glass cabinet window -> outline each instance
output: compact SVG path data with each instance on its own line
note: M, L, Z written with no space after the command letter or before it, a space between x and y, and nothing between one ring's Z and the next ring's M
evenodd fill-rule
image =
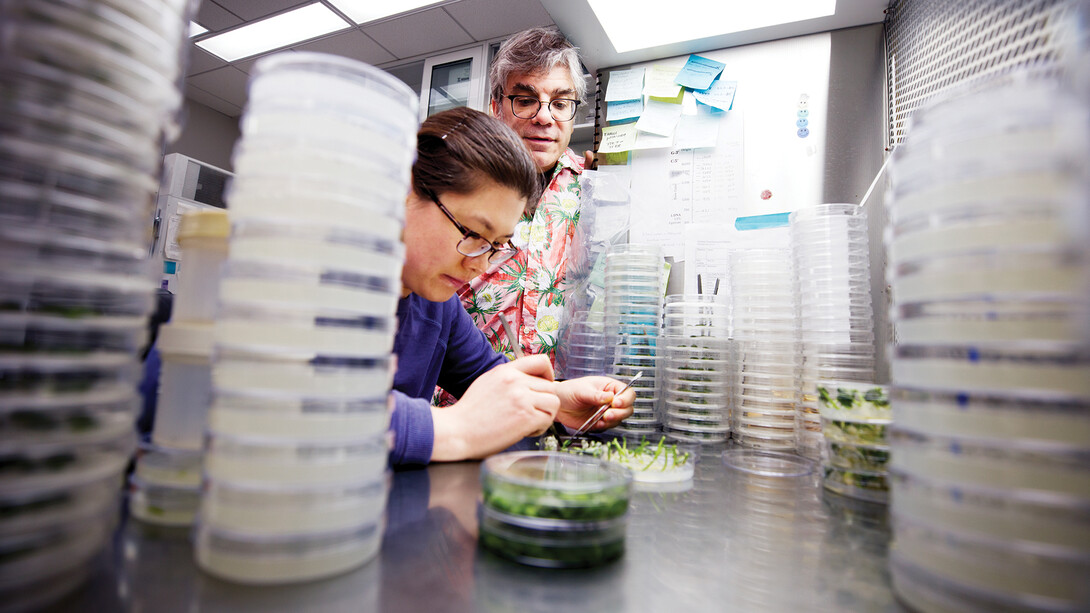
M430 92L428 99L428 116L452 108L468 106L470 102L472 79L472 58L467 58L462 60L442 64L432 68Z

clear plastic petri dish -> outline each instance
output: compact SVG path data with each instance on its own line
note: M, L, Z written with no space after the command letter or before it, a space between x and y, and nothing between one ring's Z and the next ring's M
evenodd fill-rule
M153 442L141 442L138 448L134 475L146 483L179 489L200 487L203 454L201 450L183 449L158 445Z
M217 394L207 416L208 429L218 433L227 434L263 436L273 438L302 438L308 440L341 441L372 437L387 430L390 418L385 402L374 402L382 409L375 411L341 412L306 412L291 410L279 410L266 406L243 405L223 400L224 395Z
M278 353L285 356L323 355L365 359L388 354L392 351L396 323L394 317L361 315L356 313L304 308L286 308L267 303L221 303L215 329L216 347L245 348L257 353L266 353L272 358Z
M372 276L388 276L400 270L404 260L404 248L395 237L367 237L357 234L342 233L331 230L319 233L300 231L282 226L278 232L272 224L264 224L260 231L248 221L244 224L235 224L232 230L229 259L289 265L302 264Z
M377 555L381 544L383 525L381 521L353 529L316 534L254 537L242 535L206 524L198 524L195 533L195 555L198 565L209 574L234 582L249 584L293 583L313 580L343 573L362 565Z
M1065 343L1055 344L1012 345L995 347L906 345L896 347L896 358L891 362L892 380L905 387L971 393L1035 393L1090 397L1090 381L1087 364Z
M680 427L672 423L668 423L663 426L663 431L670 439L701 444L711 444L722 443L728 440L730 435L729 427L709 428L696 429L687 426Z
M482 503L478 510L480 528L479 541L483 548L502 557L522 564L550 568L587 568L606 564L622 556L625 550L625 517L596 522L582 522L578 525L563 519L538 518L506 513Z
M1068 447L1087 447L1090 440L1090 402L1084 399L1069 397L953 392L935 392L924 389L895 388L890 392L898 410L898 423L907 429L926 434L978 437L997 440L1014 439L1051 443Z
M852 381L831 381L823 380L817 382L817 391L821 404L822 415L835 420L860 421L879 420L887 422L893 419L892 406L890 402L888 386L878 384Z
M822 415L822 432L828 441L852 445L859 445L882 446L890 444L890 420L861 420L831 419Z
M382 474L386 467L388 449L385 432L371 438L348 441L332 441L225 435L212 431L206 436L204 470L208 479L242 483L293 486L342 484L377 478Z
M386 504L390 474L358 482L325 486L282 487L260 486L212 479L205 483L199 518L202 523L242 535L259 536L276 536L301 535L351 529L380 522Z
M30 532L0 537L0 551L5 555L4 573L0 575L0 591L12 591L45 578L58 575L85 564L106 545L116 523L117 506L116 501L96 517L77 519L73 521L49 526Z
M116 508L123 482L122 471L99 478L61 488L44 487L0 494L0 504L4 509L4 517L0 521L0 538L37 532L57 526L77 524L83 521L99 521L107 512Z
M12 468L0 477L0 486L8 494L45 489L64 489L106 478L111 475L119 475L129 460L135 445L132 431L111 437L89 438L78 443L69 441L59 442L31 442L19 440L5 441L0 445L0 452Z
M728 468L763 477L784 477L789 478L804 477L813 473L816 468L816 462L798 455L753 449L733 448L724 451L722 457L723 462Z
M827 489L841 495L877 503L887 503L889 499L889 486L887 473L883 471L878 472L853 469L846 469L826 464L824 468L823 486Z
M1090 544L1090 522L1083 506L1073 499L1042 498L1026 491L997 488L975 487L945 482L940 476L911 476L892 469L889 478L896 500L894 508L898 516L915 521L927 521L938 528L976 537L992 539L1055 555L1076 557L1085 554Z
M0 395L0 444L17 441L21 443L77 443L92 440L111 439L130 432L141 402L130 382L122 380L112 390L63 393L55 397L52 393L14 396L6 394ZM87 381L85 372L61 372L48 373L61 388L71 390ZM4 368L0 365L0 373L7 374ZM50 393L58 389L52 386ZM26 376L25 370L20 376Z
M185 487L144 482L139 476L130 477L129 511L136 518L146 523L168 526L187 526L193 524L196 518L202 495L200 486L191 486Z
M627 512L633 476L629 469L597 458L554 452L506 452L492 456L482 463L481 478L484 506L511 515L576 522L598 522L623 517Z
M892 511L895 545L891 550L891 555L896 551L897 558L929 570L938 576L932 586L958 585L957 591L988 595L983 600L1009 607L1016 602L1027 608L1034 603L1051 603L1055 610L1077 610L1075 603L1082 603L1085 592L1083 580L1090 568L1084 556L1072 558L1027 550L1017 545L941 528L929 522L913 520L898 515L895 507Z
M934 477L940 475L943 480L952 484L1025 490L1042 496L1058 496L1078 499L1084 502L1090 499L1090 471L1088 467L1086 450L1079 448L1059 448L1055 446L1019 440L1003 440L923 434L899 427L891 432L890 439L894 454L892 467L911 476Z
M881 472L887 472L890 456L890 447L886 445L855 445L848 443L838 442L825 438L825 456L827 465L848 471Z
M350 272L298 266L239 260L235 259L225 263L219 286L220 301L226 304L245 303L273 304L293 308L315 308L320 305L341 311L392 317L396 312L398 295L393 289L400 280L394 275L364 275Z

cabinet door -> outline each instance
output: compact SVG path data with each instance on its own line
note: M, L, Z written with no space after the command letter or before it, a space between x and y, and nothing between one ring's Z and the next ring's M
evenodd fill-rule
M478 110L485 111L487 102L485 89L487 80L484 63L484 46L480 45L469 49L449 53L429 58L425 62L421 93L420 116L421 120L435 113L453 108L466 106Z

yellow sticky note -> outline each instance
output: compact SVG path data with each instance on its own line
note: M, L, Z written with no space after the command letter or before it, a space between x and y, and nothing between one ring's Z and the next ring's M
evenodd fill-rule
M672 99L680 95L683 87L673 82L680 69L673 67L656 65L647 70L645 74L645 81L643 93L649 96Z

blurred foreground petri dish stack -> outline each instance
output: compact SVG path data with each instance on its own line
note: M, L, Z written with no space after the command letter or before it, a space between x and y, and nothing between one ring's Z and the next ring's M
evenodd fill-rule
M797 415L798 453L821 459L825 445L821 432L820 403L816 389L821 381L855 381L866 383L875 381L875 345L873 308L871 300L867 210L853 203L830 203L800 209L790 214L790 226L797 284L800 346L804 361L801 372Z
M664 431L673 438L704 443L722 443L728 440L730 433L731 370L730 349L730 303L725 295L667 295L664 310L663 362L662 383L664 389L663 408Z
M632 385L636 395L633 414L616 429L621 433L637 436L659 432L661 422L657 409L660 398L660 389L658 371L660 363L659 345L662 323L665 276L665 259L660 246L632 244L610 246L606 253L604 321L605 345L611 352L611 374L626 382L641 371L643 376Z
M950 95L917 111L907 142L894 153L887 242L889 252L887 273L893 292L892 314L899 342L892 362L894 427L891 434L891 510L894 538L889 555L895 594L920 611L1084 611L1090 603L1090 366L1090 345L1083 327L1090 297L1087 285L1088 246L1079 234L1088 196L1087 105L1050 78L1018 72Z
M147 338L147 319L154 307L155 273L147 257L162 146L176 135L182 95L177 86L186 28L195 3L163 0L78 2L14 0L0 4L3 44L0 53L0 271L0 553L0 611L39 609L78 587L89 571L92 559L107 547L118 517L124 471L135 446L134 423L140 404L136 386Z
M213 397L205 443L203 496L195 537L197 562L202 569L221 578L244 583L286 583L310 580L345 572L375 557L382 539L387 483L389 396L394 366L392 352L404 249L400 237L415 145L416 97L402 82L371 66L341 57L315 53L285 53L266 57L256 65L234 163L237 175L228 195L232 226L230 253L223 267L214 337Z
M631 471L618 464L590 456L556 452L502 452L485 460L481 467L482 501L479 507L479 540L482 547L502 557L527 565L554 568L571 568L600 566L624 555L628 507L632 489L633 476Z
M802 357L799 351L794 268L790 248L742 249L731 253L731 286L735 373L732 421L732 438L742 446L760 450L792 452L796 450L796 400Z

